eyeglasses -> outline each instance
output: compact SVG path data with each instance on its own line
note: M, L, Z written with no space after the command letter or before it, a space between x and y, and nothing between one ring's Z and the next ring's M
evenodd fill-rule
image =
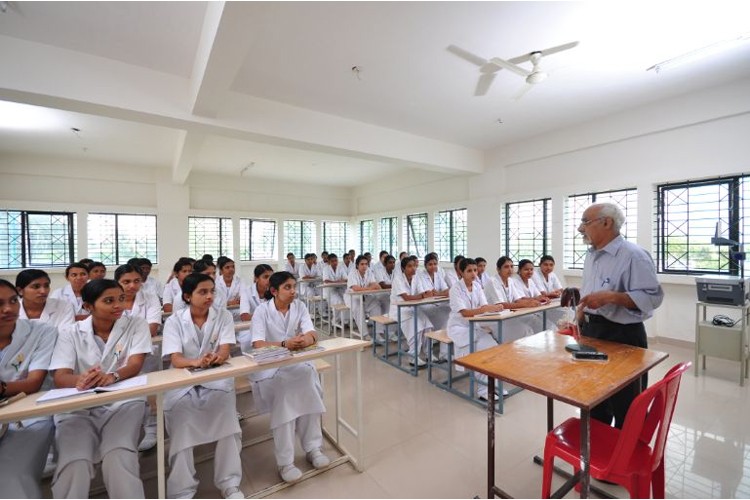
M589 219L581 219L579 226L579 227L583 226L586 227L592 223L599 220L606 218L607 217L595 217L597 218Z

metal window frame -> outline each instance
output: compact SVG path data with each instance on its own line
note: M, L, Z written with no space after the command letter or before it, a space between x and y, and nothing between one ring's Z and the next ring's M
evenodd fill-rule
M5 212L16 212L20 214L21 234L21 267L25 268L30 266L32 253L31 236L29 229L29 215L58 216L64 216L66 220L68 255L68 263L75 261L75 244L76 240L75 229L75 212L26 210L4 209ZM46 267L64 267L68 264L61 264L57 265L50 263ZM2 269L15 269L11 267L2 267Z

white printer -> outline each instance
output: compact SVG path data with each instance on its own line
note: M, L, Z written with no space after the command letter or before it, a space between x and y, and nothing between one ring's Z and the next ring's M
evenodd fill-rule
M750 297L750 278L731 276L702 275L696 278L696 284L698 299L699 301L708 303L732 305L743 305Z

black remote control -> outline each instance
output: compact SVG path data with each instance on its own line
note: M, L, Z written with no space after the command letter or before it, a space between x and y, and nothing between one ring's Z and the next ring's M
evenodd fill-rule
M608 354L601 352L597 352L579 351L573 353L573 358L581 360L608 360Z

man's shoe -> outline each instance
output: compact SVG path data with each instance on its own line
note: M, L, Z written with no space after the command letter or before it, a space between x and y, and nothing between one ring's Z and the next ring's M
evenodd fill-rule
M138 446L138 451L146 451L151 449L155 447L157 443L156 436L155 434L147 433L141 441Z

